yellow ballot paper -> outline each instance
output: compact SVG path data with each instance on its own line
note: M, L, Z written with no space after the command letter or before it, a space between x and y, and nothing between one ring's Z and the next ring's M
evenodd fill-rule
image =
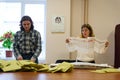
M45 64L37 64L28 60L12 60L8 61L0 60L0 67L2 71L3 69L3 72L8 72L15 71L13 72L18 71L30 71L34 72L32 71L37 72L53 72L51 73L56 72L68 72L72 70L73 69L73 65L69 63L65 62L61 63L56 66L51 68L49 65Z
M21 66L19 66L18 62L15 60L11 61L7 61L6 63L7 65L1 69L5 72L10 71L13 71L21 69Z
M93 71L91 72L102 73L114 73L112 72L116 73L114 72L120 72L120 69L112 68L104 68L106 69L102 69Z
M54 73L55 72L67 72L72 71L73 67L73 64L66 62L62 62L64 63L61 63L57 65L56 66L49 69L49 71Z

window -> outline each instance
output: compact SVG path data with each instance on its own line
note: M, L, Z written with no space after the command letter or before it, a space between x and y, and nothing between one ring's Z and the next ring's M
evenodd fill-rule
M0 36L7 31L11 31L15 33L17 31L20 29L19 22L22 16L25 15L29 15L32 19L34 23L35 29L37 30L41 33L42 41L42 51L39 57L39 60L45 60L45 10L46 4L45 0L0 0L0 28L1 26L0 32ZM0 53L1 51L0 58L1 58L5 59L6 57L5 58L4 53L5 49L2 47L2 43L0 43Z

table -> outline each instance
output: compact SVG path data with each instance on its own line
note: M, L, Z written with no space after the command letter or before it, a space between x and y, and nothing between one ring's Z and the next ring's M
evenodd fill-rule
M36 72L5 72L7 73L0 72L0 80L119 80L120 78L120 73L108 73L102 74L98 73L90 72L90 70L77 69L73 69L73 70L72 72L64 73L50 73Z

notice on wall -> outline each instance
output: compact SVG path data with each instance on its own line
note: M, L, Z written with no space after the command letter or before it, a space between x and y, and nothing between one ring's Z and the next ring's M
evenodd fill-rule
M52 19L52 31L50 32L64 32L64 16L53 16Z

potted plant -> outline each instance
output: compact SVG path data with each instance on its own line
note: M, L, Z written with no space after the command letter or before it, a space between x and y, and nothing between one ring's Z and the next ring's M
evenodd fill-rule
M14 36L14 33L10 31L8 31L4 33L0 38L0 42L3 42L2 45L4 48L8 48L8 50L6 50L6 57L12 57L12 51L10 50L12 47L13 40Z

